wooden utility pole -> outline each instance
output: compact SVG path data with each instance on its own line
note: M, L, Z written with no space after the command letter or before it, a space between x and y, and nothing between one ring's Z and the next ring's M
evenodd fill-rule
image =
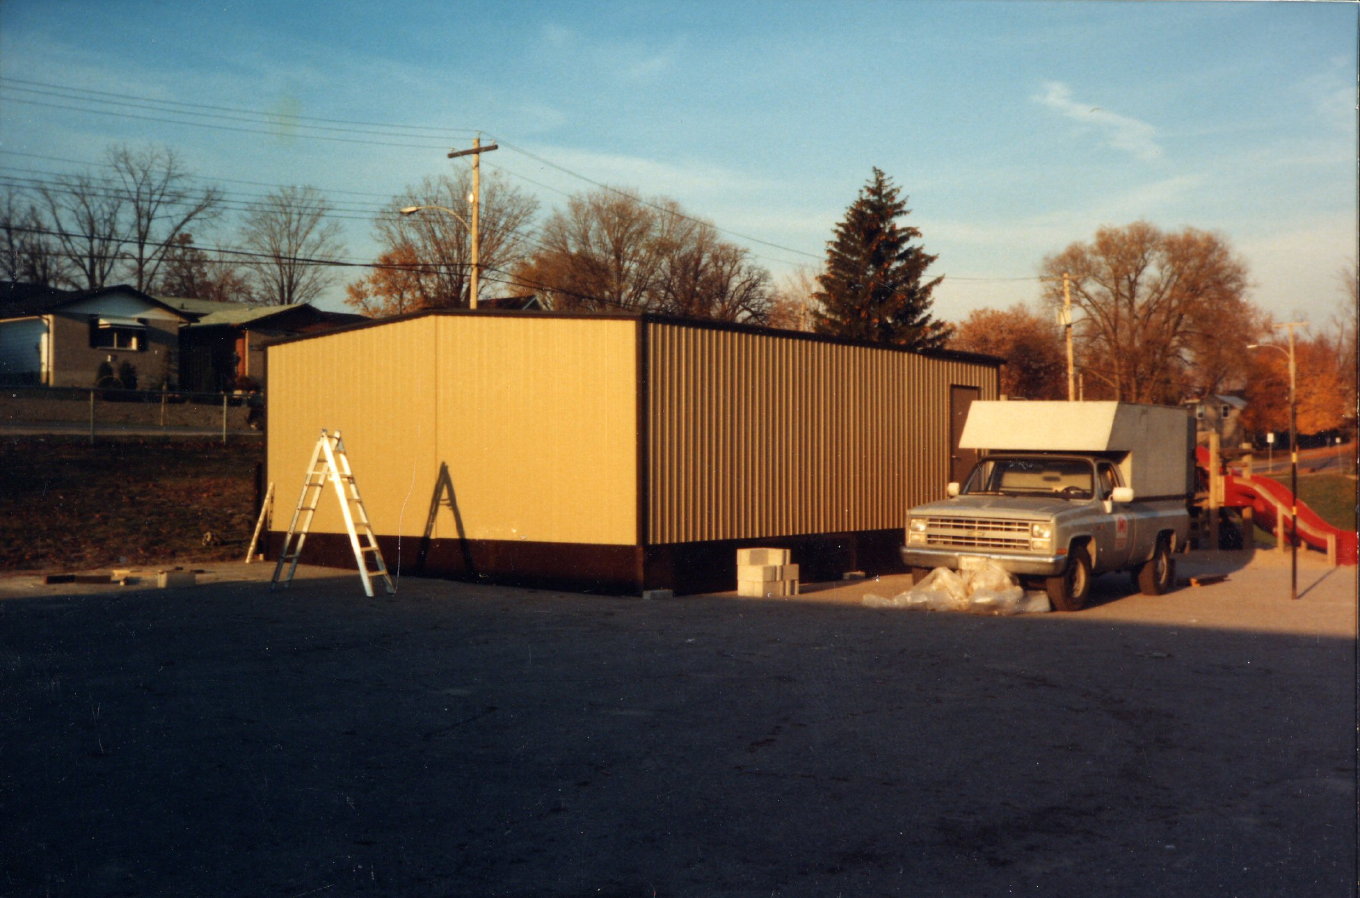
M1068 273L1063 273L1064 302L1062 319L1065 329L1067 376L1067 393L1069 402L1076 398L1072 328L1070 277Z
M480 192L480 154L498 149L498 145L493 143L483 147L479 138L474 138L472 148L467 150L452 150L447 154L450 159L471 154L472 158L473 190L471 200L470 232L471 246L471 269L469 307L474 310L478 307L480 260L479 220Z

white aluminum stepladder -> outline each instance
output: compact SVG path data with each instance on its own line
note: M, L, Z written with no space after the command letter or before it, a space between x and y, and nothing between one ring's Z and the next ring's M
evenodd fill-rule
M285 587L290 585L315 512L328 481L334 485L366 595L373 597L372 574L382 577L389 595L397 591L388 571L364 507L339 431L329 432L323 429L311 456L302 491L274 571L271 590L281 583ZM287 575L280 578L286 564Z

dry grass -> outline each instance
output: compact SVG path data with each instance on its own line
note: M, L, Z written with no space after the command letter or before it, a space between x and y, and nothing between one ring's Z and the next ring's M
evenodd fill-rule
M218 560L242 556L254 526L255 468L263 459L263 440L244 436L224 447L219 440L113 439L92 445L80 438L56 437L13 437L0 440L0 570L74 571L121 565ZM206 532L214 534L215 544L204 546Z

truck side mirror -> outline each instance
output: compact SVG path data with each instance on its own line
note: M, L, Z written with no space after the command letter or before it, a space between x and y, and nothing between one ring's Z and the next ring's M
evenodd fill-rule
M946 493L949 498L957 497L961 491L960 484L957 482L951 482L947 484Z
M1123 486L1113 487L1110 497L1112 502L1117 503L1130 503L1134 501L1134 490L1130 487Z

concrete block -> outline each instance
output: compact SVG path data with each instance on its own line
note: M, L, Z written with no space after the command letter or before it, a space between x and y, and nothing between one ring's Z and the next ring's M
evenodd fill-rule
M779 565L788 564L790 560L790 554L789 549L761 548L737 549L737 565Z
M644 590L640 597L645 600L661 600L673 598L674 594L672 589L653 589L649 590Z
M738 580L738 596L764 598L794 596L799 594L799 586L797 581L783 580Z
M196 576L194 571L174 570L163 570L158 572L157 584L159 588L176 588L194 586L196 582Z
M767 564L763 565L738 565L737 580L762 581L785 580L795 580L799 578L799 566L795 564Z

